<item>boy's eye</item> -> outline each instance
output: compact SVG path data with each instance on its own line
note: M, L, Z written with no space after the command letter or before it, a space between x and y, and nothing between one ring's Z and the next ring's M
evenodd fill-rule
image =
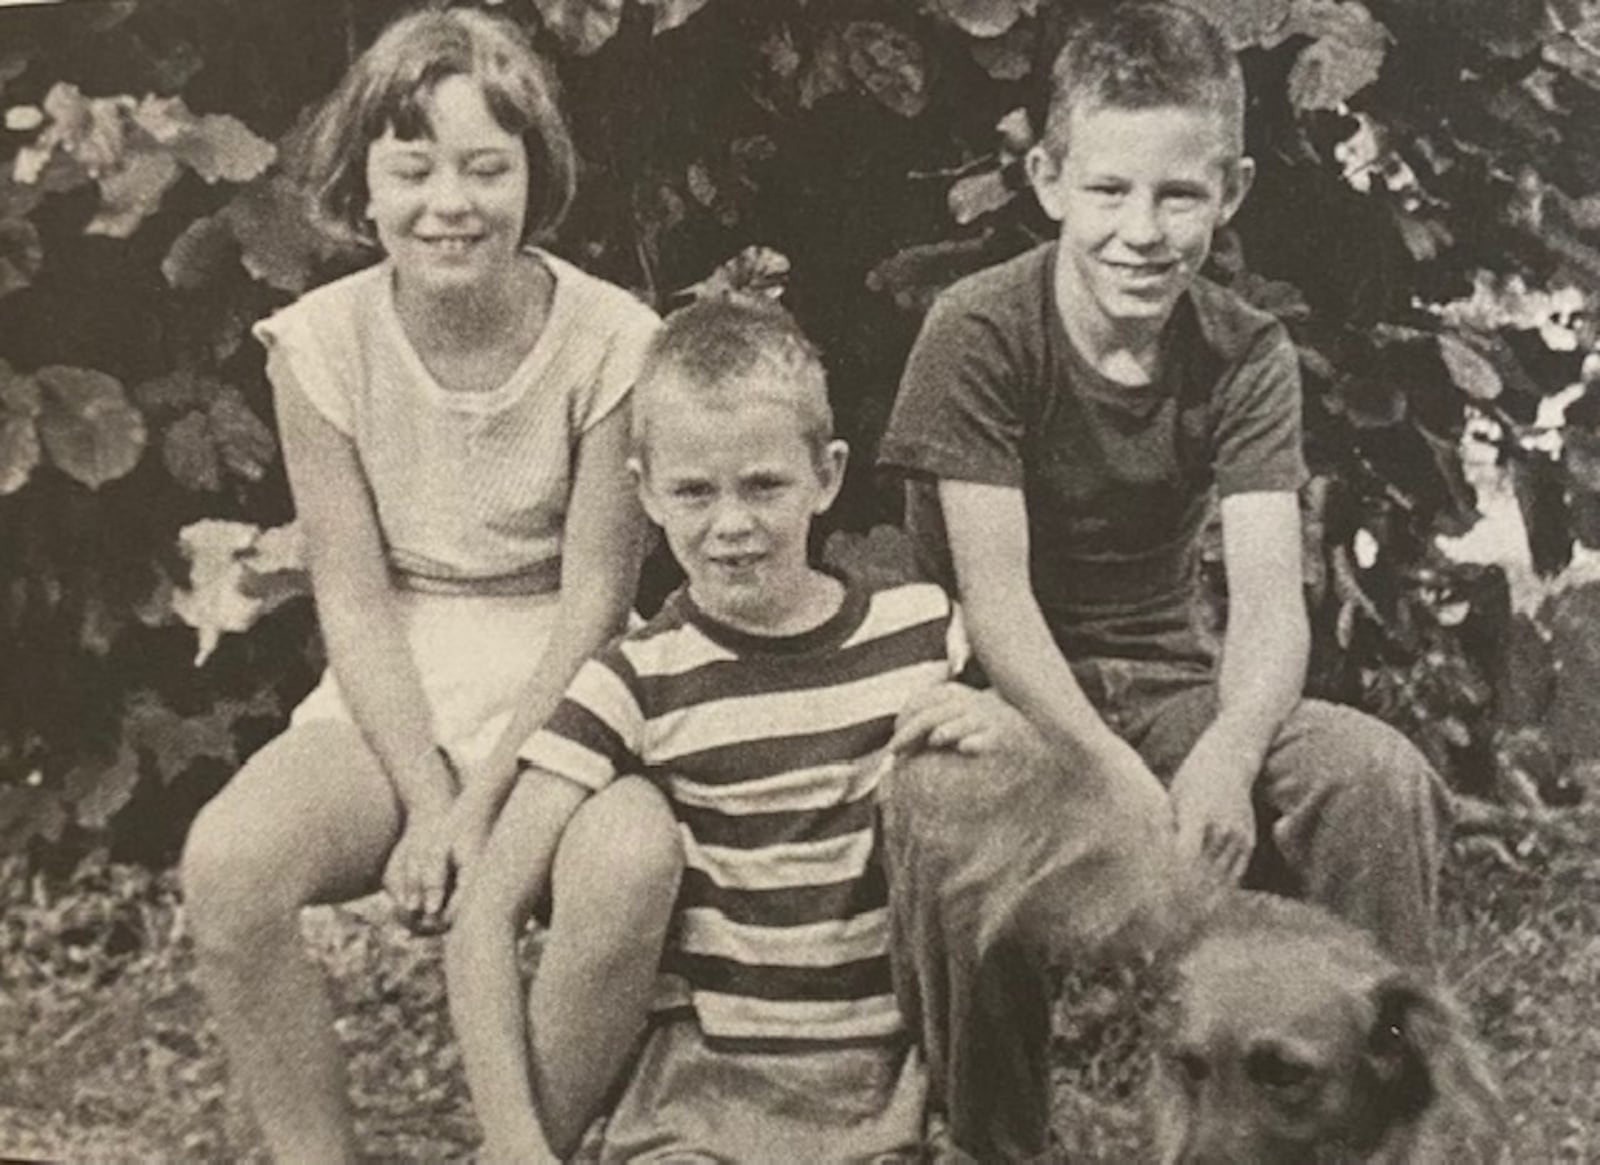
M669 496L675 500L689 502L704 500L711 496L711 488L709 484L704 482L679 482L673 484L669 489Z

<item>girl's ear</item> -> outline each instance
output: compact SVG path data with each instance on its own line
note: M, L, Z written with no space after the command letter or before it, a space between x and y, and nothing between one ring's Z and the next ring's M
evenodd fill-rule
M822 487L821 493L813 509L814 514L820 515L830 508L842 487L849 452L847 443L842 440L836 439L828 442L817 459L818 476Z

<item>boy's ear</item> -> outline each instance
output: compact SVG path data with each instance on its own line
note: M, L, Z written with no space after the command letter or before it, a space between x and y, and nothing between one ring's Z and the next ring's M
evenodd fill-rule
M1256 167L1253 157L1242 156L1229 166L1225 182L1223 203L1219 225L1224 225L1230 221L1237 212L1251 189L1256 175Z
M818 461L818 471L822 486L822 492L814 508L814 513L820 515L830 508L842 487L849 450L846 442L835 438L825 446Z
M638 456L629 456L625 462L627 471L636 489L643 509L652 522L660 524L655 509L653 496L648 486L645 470L641 460Z
M1062 163L1042 142L1031 146L1025 157L1025 168L1029 182L1042 209L1052 220L1059 221L1064 217L1065 209L1061 195Z

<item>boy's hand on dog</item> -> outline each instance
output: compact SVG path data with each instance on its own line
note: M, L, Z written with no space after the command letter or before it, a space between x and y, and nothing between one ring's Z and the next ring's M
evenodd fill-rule
M1241 880L1256 846L1256 823L1251 794L1260 763L1221 733L1208 732L1200 738L1174 777L1169 789L1177 828L1179 853L1226 884L1236 884Z
M899 713L889 747L892 752L907 753L923 747L948 749L967 755L976 755L994 750L1006 739L1028 730L1025 718L993 692L981 691L953 681L914 695Z

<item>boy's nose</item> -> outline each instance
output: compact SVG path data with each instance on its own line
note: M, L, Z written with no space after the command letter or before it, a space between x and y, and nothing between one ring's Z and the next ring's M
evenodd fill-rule
M1153 199L1143 198L1129 198L1124 203L1118 223L1118 233L1122 240L1131 246L1148 247L1159 243L1164 236L1158 209Z
M713 535L724 540L732 540L742 538L752 531L754 524L750 509L744 502L736 497L720 499L713 510L711 528Z

